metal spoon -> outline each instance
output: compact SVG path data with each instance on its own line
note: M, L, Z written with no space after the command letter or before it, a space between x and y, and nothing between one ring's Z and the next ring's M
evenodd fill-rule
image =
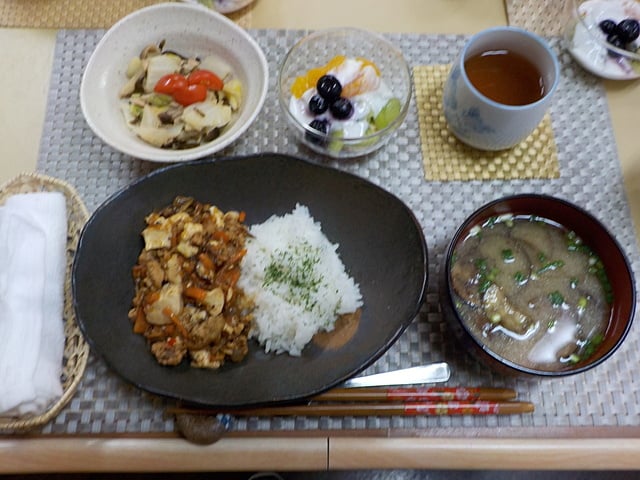
M407 368L376 374L353 378L344 382L343 386L348 388L355 387L369 387L399 385L410 385L431 383L446 382L450 377L450 369L447 363L442 362Z

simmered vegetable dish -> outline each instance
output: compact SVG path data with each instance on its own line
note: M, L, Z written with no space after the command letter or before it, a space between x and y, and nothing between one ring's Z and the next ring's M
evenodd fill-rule
M187 56L164 48L164 41L157 45L150 45L144 48L140 55L131 59L126 72L127 80L120 92L121 109L128 126L137 136L153 146L170 149L183 149L192 148L216 139L230 122L240 107L243 93L242 85L229 64L219 57L213 55L202 58Z
M190 197L176 197L171 205L147 216L146 227L143 231L144 247L132 272L136 290L129 316L133 323L133 330L146 338L157 361L163 365L177 365L188 357L192 366L217 369L227 360L240 362L248 352L247 338L251 325L251 303L236 286L240 273L240 263L246 252L245 241L247 235L243 213L234 211L223 212L215 206L200 203Z
M569 364L577 363L591 355L602 339L610 318L612 293L602 262L576 234L555 223L539 217L515 217L509 215L493 218L480 226L476 226L455 250L450 271L450 278L456 297L456 308L473 334L498 355L522 366L550 371L561 370Z

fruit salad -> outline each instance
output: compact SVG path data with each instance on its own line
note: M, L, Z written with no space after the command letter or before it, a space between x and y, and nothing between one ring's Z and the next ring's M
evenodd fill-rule
M354 58L340 55L331 59L326 65L308 70L305 75L298 76L292 84L289 111L299 123L310 127L306 134L306 139L314 145L327 148L335 152L341 149L343 139L362 139L365 144L370 136L390 125L401 113L402 105L383 78L379 69L374 63L364 58Z
M570 43L570 51L576 60L585 68L595 74L612 79L631 79L640 77L640 62L637 58L640 54L640 3L634 0L588 0L579 5L577 12L582 22L577 24ZM632 53L628 56L618 51L622 50ZM605 42L615 48L608 48L602 44Z

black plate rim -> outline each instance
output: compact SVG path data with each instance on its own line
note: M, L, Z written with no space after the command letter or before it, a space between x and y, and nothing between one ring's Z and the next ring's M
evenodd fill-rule
M359 374L378 360L398 339L415 319L418 315L426 299L429 275L428 266L428 247L422 226L413 212L404 201L381 186L353 173L292 155L273 152L264 152L253 154L203 158L160 167L142 176L113 193L96 208L82 229L72 268L71 284L73 295L73 305L79 328L94 354L100 358L117 377L143 391L189 404L222 408L237 408L285 404L311 397L328 390ZM335 174L348 177L355 182L372 188L401 206L414 225L420 242L422 262L422 282L419 288L419 295L410 314L398 324L394 334L388 337L367 360L348 374L337 376L334 381L312 388L304 395L295 394L283 395L276 399L265 399L261 401L212 402L202 398L188 397L166 389L148 385L127 376L114 366L105 353L101 351L88 331L81 314L76 295L77 284L76 277L78 252L82 251L86 234L98 217L123 195L152 178L168 174L173 170L187 168L204 164L215 164L255 159L265 160L271 158L281 159L288 162L303 164L304 168L328 170Z

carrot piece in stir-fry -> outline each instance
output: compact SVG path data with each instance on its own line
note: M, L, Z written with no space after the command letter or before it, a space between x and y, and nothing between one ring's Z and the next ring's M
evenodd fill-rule
M180 320L177 315L166 306L162 311L176 326L181 334L184 338L188 338L189 334L185 327L182 324Z
M239 263L246 254L248 249L244 248L240 250L227 262L232 265L235 264Z
M212 271L216 268L210 256L204 253L201 253L198 257L199 262L204 266L207 270Z
M208 292L204 289L191 286L193 287L186 287L183 292L185 296L193 299L200 303L204 302L205 299Z
M138 308L136 314L135 320L133 328L134 333L141 334L145 332L149 325L146 320L145 315L142 308Z

